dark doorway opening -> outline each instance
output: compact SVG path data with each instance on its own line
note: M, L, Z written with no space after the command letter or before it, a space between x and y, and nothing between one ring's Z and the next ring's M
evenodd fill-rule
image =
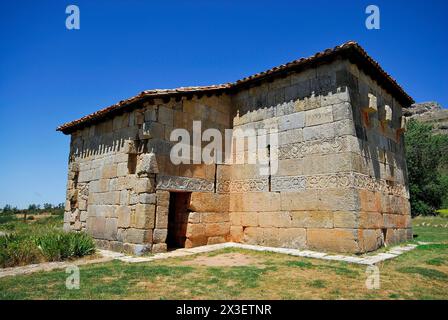
M167 245L168 249L182 248L185 247L187 225L188 223L188 208L190 200L191 194L190 192L170 192L170 197L168 219L168 224Z
M382 229L383 239L383 246L384 246L388 245L386 244L387 234L387 228L382 228L381 231Z

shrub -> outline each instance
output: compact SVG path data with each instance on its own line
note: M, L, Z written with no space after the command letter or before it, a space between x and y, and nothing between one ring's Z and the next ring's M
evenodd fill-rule
M15 235L8 235L0 237L0 267L8 267L17 266L35 263L42 261L42 255L40 251L33 241L28 237L23 237Z
M15 221L17 220L15 215L14 214L10 214L6 215L6 214L4 215L0 215L0 224L4 224Z
M95 248L93 240L87 235L83 233L75 233L73 232L67 233L59 231L46 233L36 238L36 243L42 251L42 253L48 261L57 261L75 257L80 257L94 253Z
M35 242L38 246L42 252L47 261L57 261L65 259L69 257L73 256L73 249L67 236L64 236L62 232L57 231L55 232L50 232L37 237L36 236Z
M84 233L71 233L72 241L74 245L74 249L73 252L74 256L79 257L80 257L92 254L95 252L95 245L93 240L91 237Z

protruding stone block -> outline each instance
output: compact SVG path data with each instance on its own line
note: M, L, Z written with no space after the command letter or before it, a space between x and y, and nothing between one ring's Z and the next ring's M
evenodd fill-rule
M138 175L155 174L159 172L158 169L157 160L155 154L151 152L152 153L146 153L139 156L137 168L136 172Z

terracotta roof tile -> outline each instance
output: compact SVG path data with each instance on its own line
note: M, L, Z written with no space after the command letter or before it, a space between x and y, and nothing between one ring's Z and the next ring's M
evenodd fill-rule
M73 121L63 124L56 129L67 134L77 129L82 126L101 119L109 115L145 98L161 98L175 96L181 96L186 94L226 92L228 90L237 90L240 88L265 79L275 77L286 72L293 72L303 70L310 67L315 63L325 62L326 58L330 60L340 55L351 60L354 63L360 66L374 77L382 81L389 91L391 91L403 105L408 106L415 102L389 74L382 69L378 62L371 58L359 44L353 41L349 41L339 46L319 52L307 58L302 58L277 66L265 71L257 73L231 83L226 83L217 85L181 87L172 89L160 89L146 90L133 97L121 101L115 104Z

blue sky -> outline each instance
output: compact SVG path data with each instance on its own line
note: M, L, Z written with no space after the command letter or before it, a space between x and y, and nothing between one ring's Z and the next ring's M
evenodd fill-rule
M448 1L354 1L350 0L330 1L151 1L123 0L21 1L3 1L0 5L0 142L0 207L7 203L25 208L29 203L64 202L69 141L69 137L55 131L57 125L74 119L133 95L145 89L222 83L235 80L297 58L352 40L358 41L404 88L417 101L435 100L448 107L447 55L448 49L446 15L448 11ZM65 26L65 8L70 4L78 4L81 14L81 30L67 30ZM364 23L367 16L364 11L368 4L378 5L381 13L381 30L367 30Z

